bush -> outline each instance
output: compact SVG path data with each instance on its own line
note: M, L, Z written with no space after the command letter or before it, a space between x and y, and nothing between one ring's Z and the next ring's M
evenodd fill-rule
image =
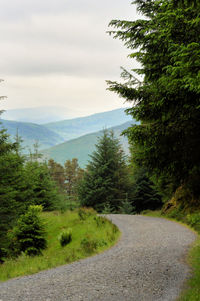
M200 230L200 213L192 213L194 214L189 214L186 216L186 220L188 224L198 231Z
M113 206L110 206L112 205L108 202L107 201L104 205L101 213L104 214L116 213L115 212L115 210Z
M97 227L101 227L101 226L105 225L106 221L107 222L109 221L105 218L100 216L95 216L94 219L96 223Z
M65 211L70 210L72 211L80 207L80 203L79 202L76 198L77 197L72 196L72 197L64 195L63 194L60 204L60 208L59 208L61 212L62 213L67 212Z
M27 255L31 256L40 255L42 250L47 247L47 242L45 237L46 235L45 228L43 223L38 214L42 211L42 206L38 205L31 205L25 214L20 216L17 222L17 224L12 231L9 232L8 237L10 241L10 247L11 255L16 256L23 252Z
M120 203L122 204L119 206L120 211L118 211L122 214L134 214L135 212L135 208L133 203L132 203L128 200L124 200Z
M95 210L91 208L80 208L78 211L78 213L80 220L85 220L89 217L96 214Z
M98 244L97 240L90 238L92 237L86 236L88 237L83 238L81 242L81 246L84 250L87 253L91 253L93 252L97 249L98 245Z
M0 264L3 263L5 258L6 258L7 254L7 250L4 248L0 248Z
M166 215L166 216L170 218L174 218L180 221L184 221L184 218L185 214L181 209L179 206L178 208L174 208L169 211Z
M61 246L63 247L70 243L72 240L72 231L73 230L69 229L64 231L59 235L58 239L60 243Z

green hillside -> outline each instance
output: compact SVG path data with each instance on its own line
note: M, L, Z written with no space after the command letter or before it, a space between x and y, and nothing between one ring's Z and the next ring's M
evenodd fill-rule
M133 119L130 116L125 113L123 108L119 109L118 109L106 112L96 114L84 117L77 118L69 120L64 120L62 121L45 124L46 127L51 130L58 134L64 138L64 140L70 140L81 136L87 134L94 132L99 131L104 128L113 127L131 120Z
M97 142L97 138L101 135L102 131L99 131L94 133L88 134L72 140L66 142L55 146L43 151L44 156L48 159L51 158L60 163L63 164L67 159L78 158L80 166L84 168L87 163L89 158L89 154L90 154L94 151L96 142ZM129 152L128 145L128 140L124 136L120 136L122 131L129 127L133 122L130 121L115 127L110 128L114 131L115 136L120 139L121 144L122 144L126 154L130 153Z
M57 134L43 126L38 124L12 121L0 119L0 128L4 128L7 129L8 134L10 134L12 141L16 135L16 134L18 130L18 135L23 139L23 143L22 144L25 148L24 152L28 152L35 142L36 141L38 141L40 148L47 148L64 141L64 139Z

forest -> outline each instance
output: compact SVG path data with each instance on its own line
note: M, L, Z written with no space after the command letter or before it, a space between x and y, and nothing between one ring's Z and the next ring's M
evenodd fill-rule
M121 82L107 81L108 89L117 94L131 104L131 108L127 109L127 113L137 122L122 132L128 138L130 147L130 156L125 155L119 141L111 131L104 129L98 139L94 152L90 154L90 158L85 169L80 168L77 158L67 161L62 165L51 159L47 161L43 160L36 143L33 153L24 155L21 150L21 139L17 134L14 142L10 140L6 130L0 130L0 259L1 263L11 258L16 258L21 255L32 256L40 255L47 247L47 241L45 237L45 224L42 220L41 213L56 212L64 213L68 210L77 210L80 219L84 219L90 209L81 209L82 207L92 208L99 213L143 214L149 210L160 210L163 215L181 220L190 224L200 231L200 72L200 19L199 15L200 7L199 1L172 1L168 0L154 1L134 0L143 18L134 21L114 20L110 22L111 29L109 33L113 38L121 40L130 51L129 58L137 60L140 64L141 68L127 70L122 67ZM70 230L62 234L61 241L71 242ZM87 244L87 240L81 244Z

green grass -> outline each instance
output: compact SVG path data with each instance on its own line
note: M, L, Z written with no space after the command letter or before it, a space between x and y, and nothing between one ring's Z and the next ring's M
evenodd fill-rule
M188 280L187 284L187 288L184 290L182 294L178 300L181 301L199 301L200 299L200 236L198 236L198 238L190 251L188 257L188 261L190 265L192 268L192 277Z
M106 219L97 216L94 212L90 211L82 217L78 214L78 210L72 212L68 211L64 213L56 212L50 212L42 213L42 216L46 223L48 247L47 249L43 251L43 255L34 257L28 257L23 254L16 259L9 259L0 265L0 280L4 281L15 277L27 275L39 272L39 271L51 268L78 260L101 252L115 244L120 235L118 228ZM72 231L72 241L64 247L61 246L58 238L60 233L65 230L70 228Z
M198 224L194 225L194 230L192 227L191 229L196 231L197 235L198 233L197 239L191 248L188 255L187 260L188 264L191 266L192 270L192 275L190 279L186 281L185 288L178 299L178 301L199 301L200 299L200 235L199 224L197 225ZM183 222L187 222L187 220L186 216L182 216L182 219L178 218L178 220L174 217L175 218L170 218L167 216L161 214L161 211L147 211L142 213L145 215L155 217L162 217L166 218L170 220L174 220L182 223ZM187 227L189 227L187 223Z

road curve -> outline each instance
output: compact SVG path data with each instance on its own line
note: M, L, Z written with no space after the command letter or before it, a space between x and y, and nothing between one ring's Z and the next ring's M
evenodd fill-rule
M101 254L67 265L41 272L34 275L14 279L6 282L0 283L0 301L111 301L174 301L179 294L184 281L189 275L189 269L184 261L189 246L195 239L195 234L185 227L177 223L169 221L164 219L133 215L109 215L109 218L118 226L122 233L122 237L116 246Z

